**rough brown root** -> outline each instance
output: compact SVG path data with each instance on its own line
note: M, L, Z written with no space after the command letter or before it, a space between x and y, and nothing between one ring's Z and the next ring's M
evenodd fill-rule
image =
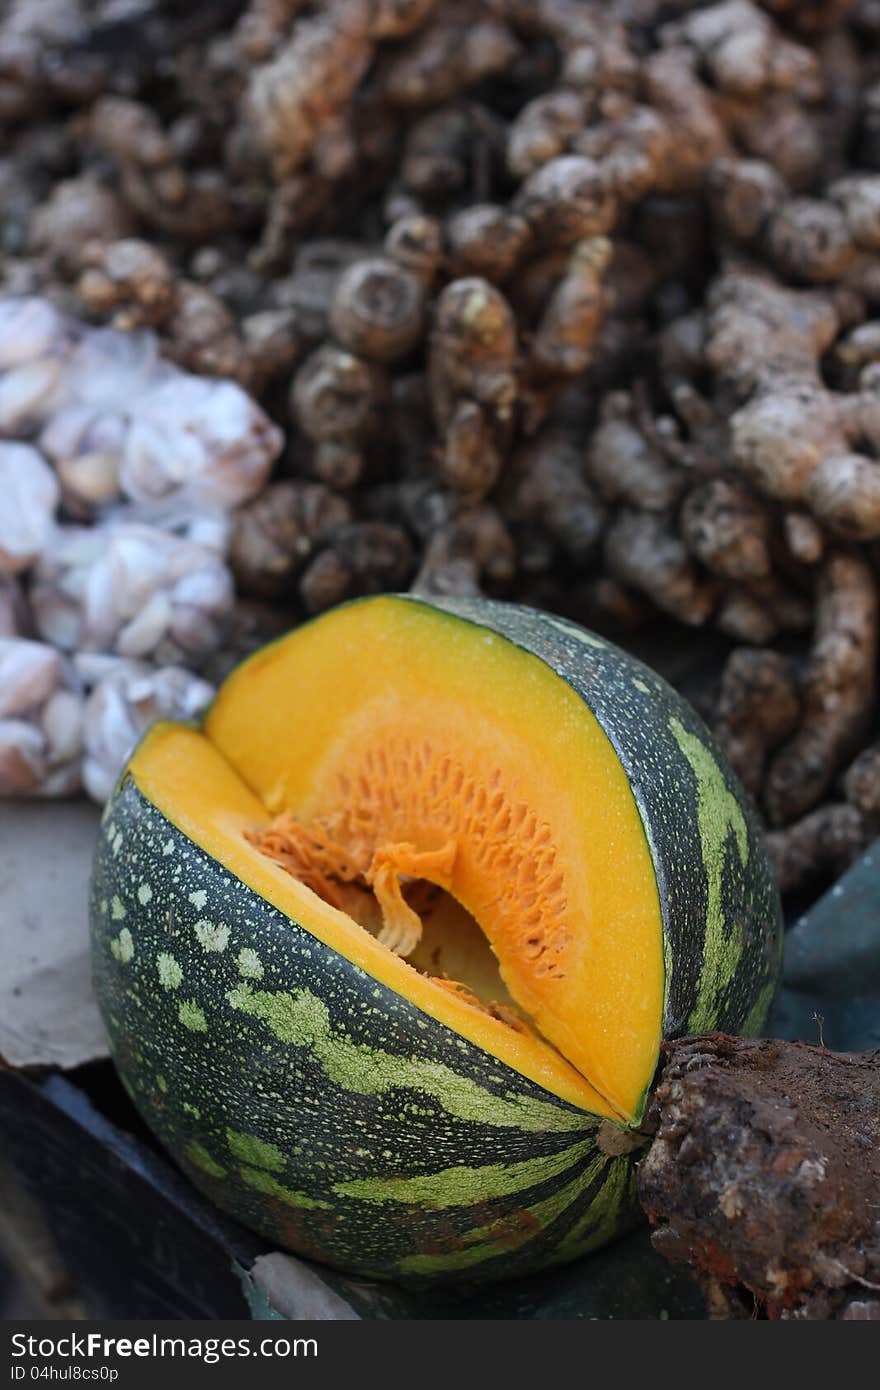
M158 232L202 243L239 225L245 207L240 194L230 189L220 168L203 167L191 172L178 156L172 139L162 126L155 112L140 102L121 97L104 96L88 112L88 135L98 149L118 167L123 197L139 218Z
M408 537L399 527L372 522L353 522L334 529L330 543L314 557L300 579L299 594L306 611L311 614L320 612L338 603L363 595L399 590L406 586L413 569L412 547Z
M447 0L437 7L435 19L412 39L389 54L375 81L384 100L394 107L415 108L436 105L453 97L466 88L507 68L518 55L519 46L507 26L491 13L491 6L469 0Z
M769 832L765 838L781 894L803 893L815 889L839 876L867 846L872 836L866 818L856 804L831 802L824 804L784 829Z
M861 751L845 774L843 785L847 801L861 812L873 830L880 830L880 743L874 743Z
M241 592L252 597L275 598L291 592L295 579L321 545L335 529L351 521L351 511L346 501L319 483L287 480L273 483L258 497L236 511L230 541L230 565Z
M677 468L671 465L661 449L638 427L634 402L628 393L618 392L605 397L601 410L601 421L592 436L586 455L587 474L605 500L649 511L665 512L677 501L685 485L685 479Z
M584 125L586 112L583 97L575 91L562 89L541 95L525 105L511 124L507 145L507 162L512 174L523 177L565 152L570 138L578 133Z
M847 540L868 540L880 537L880 467L875 459L858 454L836 453L826 457L810 476L805 498L815 514L833 534Z
M467 502L479 502L489 493L497 481L501 470L502 460L497 444L491 419L476 402L462 398L457 404L447 427L445 442L439 461L439 469L442 479Z
M811 810L831 783L843 760L855 750L867 727L874 706L878 627L878 601L876 580L868 564L852 554L833 552L823 565L817 598L815 633L810 657L801 682L804 715L797 733L772 760L765 790L765 805L772 824L786 824Z
M330 326L338 342L344 347L368 360L386 363L401 357L414 347L421 334L424 309L422 283L415 274L389 259L375 257L356 262L343 271L337 284L330 312Z
M880 1189L880 1056L876 1053L840 1054L803 1043L740 1039L714 1035L669 1044L667 1061L646 1123L656 1136L640 1168L640 1198L652 1224L654 1246L670 1260L689 1263L707 1294L710 1317L750 1316L760 1312L773 1319L862 1318L867 1304L880 1312L880 1229L877 1217L877 1194Z
M510 419L517 391L515 369L517 345L515 320L507 300L492 284L478 277L467 277L450 283L438 298L431 341L429 370L435 419L441 427L446 425L454 412L456 401L462 397L474 400L500 420Z
M808 598L787 586L774 573L766 579L731 585L726 591L716 613L715 620L719 629L739 643L751 645L767 644L783 632L802 632L809 628L812 620L812 609Z
M604 308L602 279L611 259L611 243L604 237L597 237L575 244L563 276L553 293L541 317L531 343L530 366L538 376L560 377L573 376L585 370L591 359Z
M441 228L437 220L419 213L402 216L392 223L386 235L384 247L386 254L398 264L415 275L424 285L429 286L435 278L442 260L443 248Z
M713 573L723 578L737 581L765 578L771 571L770 541L771 518L765 506L744 487L723 479L716 479L697 486L690 491L683 505L680 522L681 534L689 550Z
M80 268L83 249L96 239L108 242L126 238L134 232L134 220L119 195L103 185L94 175L85 174L58 183L45 203L34 211L30 227L31 249L38 253L47 254L63 273L74 273Z
M481 276L495 283L503 283L511 275L527 246L529 234L526 222L500 204L476 204L455 212L445 224L447 248L447 270L454 277Z
M283 179L304 165L321 131L331 124L344 110L374 54L365 5L333 0L324 13L300 21L270 61L254 69L249 80L247 115L259 146L271 160L276 174Z
M87 311L96 317L111 318L115 327L126 330L141 326L161 325L172 311L174 300L174 272L168 260L157 247L139 238L130 237L108 242L93 239L80 250L81 274L76 291Z
M526 220L537 248L556 249L572 246L577 241L605 234L613 225L616 214L616 198L597 162L582 156L562 156L541 166L524 181L514 200L514 211Z
M731 764L746 788L755 798L760 793L767 755L795 731L800 713L800 703L792 663L776 651L758 648L740 648L732 653L725 665L718 707L717 737Z
M681 541L673 534L663 516L655 513L620 510L605 536L605 564L612 577L646 595L653 603L682 622L696 627L704 623L714 607L715 594L711 585L700 573Z
M512 521L541 529L566 558L583 566L595 552L605 520L605 507L582 476L580 453L576 442L567 436L546 431L521 449L513 461L506 483L505 510Z
M515 550L511 539L500 516L491 506L483 504L449 521L434 532L425 550L421 566L412 586L413 591L429 594L467 596L482 593L487 585L491 589L503 588L511 579L515 570Z
M315 476L332 487L348 488L359 479L364 463L363 446L377 428L387 388L381 369L349 352L327 343L311 354L298 370L291 389L291 408L294 418L314 447L310 467Z

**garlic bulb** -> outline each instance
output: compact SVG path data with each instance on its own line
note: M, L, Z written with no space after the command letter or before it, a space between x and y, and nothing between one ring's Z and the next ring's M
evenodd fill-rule
M112 520L90 528L61 528L51 552L43 555L35 571L31 599L35 622L40 635L62 650L108 652L131 658L148 658L159 664L184 664L195 668L221 643L234 599L233 580L220 555L208 547L143 524Z
M43 358L61 356L71 340L71 328L62 315L49 301L36 296L0 299L0 372L5 372Z
M28 443L0 442L0 572L10 575L28 570L46 545L53 530L55 513L60 499L60 488L54 473L40 453Z
M225 561L235 508L262 491L283 441L282 433L236 382L192 376L160 358L158 338L148 330L124 333L69 320L48 301L32 295L0 302L0 795L67 795L85 787L99 801L108 796L131 748L155 718L190 718L210 700L213 687L193 672L219 659L235 610L234 582ZM27 574L27 598L17 576ZM60 505L66 521L55 520Z
M97 508L120 499L119 469L137 405L152 382L176 370L159 361L157 340L149 333L122 334L108 329L85 329L72 345L64 362L62 388L39 436L39 447L53 464L64 489L66 499L89 515Z
M70 669L58 652L41 643L18 637L0 637L0 795L70 795L81 789L80 770L82 754L83 700L72 679Z
M156 670L136 662L124 662L104 677L88 697L85 709L85 757L83 763L83 780L87 793L100 804L107 800L130 753L145 730L159 719L189 720L200 713L213 698L214 690L211 685L179 667L166 667Z
M155 384L140 401L128 434L119 476L126 496L139 501L163 500L170 493L183 494L192 502L210 508L229 509L257 495L263 489L284 436L254 404L248 395L235 383L177 373Z
M127 417L118 411L102 411L86 405L74 405L63 409L50 420L39 439L41 449L54 465L66 497L75 505L80 504L87 512L120 499L119 465L128 427Z
M31 297L0 301L0 433L10 436L38 435L39 446L54 465L75 514L86 516L123 497L141 504L164 507L170 502L191 508L227 511L260 493L283 444L283 433L236 382L192 375L161 359L157 336L150 331L120 332L111 328L94 328L66 319L47 301Z
M30 432L44 421L57 406L63 395L65 359L77 332L48 301L35 297L0 300L0 435L19 436Z

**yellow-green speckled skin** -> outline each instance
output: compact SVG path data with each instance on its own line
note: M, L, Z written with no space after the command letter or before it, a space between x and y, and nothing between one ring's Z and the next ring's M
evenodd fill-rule
M198 1185L225 1210L278 1244L352 1272L415 1283L510 1277L573 1258L608 1239L630 1223L636 1210L634 1172L630 1158L608 1155L597 1139L602 1122L539 1087L425 1014L261 899L167 821L126 776L107 809L95 862L92 890L93 978L117 1069L145 1121Z
M633 1156L602 1140L608 1125L544 1090L438 1022L317 939L236 879L162 815L126 775L106 810L95 861L91 906L94 982L119 1074L147 1123L198 1185L222 1207L278 1244L352 1272L415 1283L509 1278L574 1258L615 1236L633 1220L636 1208ZM781 933L778 897L758 829L741 791L696 715L657 675L604 641L556 617L484 600L437 600L430 605L458 619L482 624L548 663L586 701L616 749L634 791L655 869L664 927L666 1036L707 1030L756 1031L763 1022L776 979Z

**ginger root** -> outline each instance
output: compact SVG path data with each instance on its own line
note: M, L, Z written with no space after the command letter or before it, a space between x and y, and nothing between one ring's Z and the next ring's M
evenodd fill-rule
M343 271L337 283L330 311L330 327L336 339L344 348L368 360L386 363L402 357L415 346L422 334L424 310L423 286L416 274L389 259L376 257L355 262Z
M346 350L327 344L310 355L296 373L290 395L292 416L313 445L310 470L317 479L333 487L345 489L357 483L364 466L364 446L378 426L380 411L386 392L386 382L379 368Z
M493 487L501 468L501 452L513 426L513 408L518 389L516 372L517 344L516 324L509 303L495 286L477 276L452 281L438 298L429 350L429 380L434 419L443 436L441 471L446 481L470 499L477 500Z
M739 648L732 653L725 664L718 707L716 735L732 766L751 795L757 797L763 784L765 766L769 754L796 731L801 712L801 702L791 661L774 651L762 648Z
M816 624L809 658L799 683L803 712L797 733L773 756L765 783L764 802L771 824L778 825L796 819L812 808L826 791L843 760L854 752L868 727L875 701L878 630L878 595L875 577L865 561L843 552L832 552L821 567L816 602Z
M873 835L868 822L857 806L847 802L827 802L782 829L771 830L765 838L781 894L810 893L829 884L843 873L853 860L867 848Z
M347 502L320 483L286 480L271 484L256 498L236 511L229 543L229 562L239 590L244 594L264 598L278 597L292 591L296 579L315 552L334 530L352 521L351 510Z

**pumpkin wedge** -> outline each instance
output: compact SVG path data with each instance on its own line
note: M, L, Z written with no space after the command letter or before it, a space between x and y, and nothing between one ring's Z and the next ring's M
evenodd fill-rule
M413 1281L506 1278L574 1257L612 1237L632 1219L638 1128L664 1037L713 1030L757 1032L776 983L781 933L778 896L757 826L741 790L696 715L661 678L609 643L558 617L486 600L380 596L338 608L256 653L227 679L201 726L155 725L136 750L104 815L92 885L94 984L121 1077L148 1123L197 1183L224 1208L277 1243L355 1273Z

